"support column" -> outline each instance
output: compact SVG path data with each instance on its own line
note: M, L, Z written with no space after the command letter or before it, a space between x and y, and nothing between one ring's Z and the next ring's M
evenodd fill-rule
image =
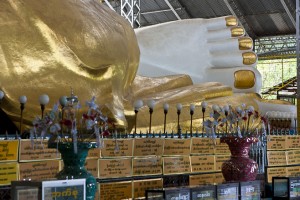
M140 0L121 0L121 16L122 16L127 19L133 28L137 28L140 27Z
M297 133L300 133L300 125L299 121L300 117L300 57L299 53L300 45L300 35L299 31L300 15L300 0L296 0L296 44L297 42L296 46L297 64Z

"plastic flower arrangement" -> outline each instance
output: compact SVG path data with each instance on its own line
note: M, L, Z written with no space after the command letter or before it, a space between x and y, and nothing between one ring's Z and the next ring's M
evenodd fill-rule
M261 135L266 133L267 119L259 114L259 112L255 110L253 106L247 106L243 104L234 108L230 105L226 105L222 107L215 105L212 106L212 111L209 118L204 121L204 126L207 134L208 134L213 138L228 136L236 137L240 138L247 137L257 137Z
M34 145L34 138L40 138L42 139L49 135L49 143L56 141L57 143L62 142L73 142L75 153L77 150L77 142L91 142L96 140L96 145L99 149L104 147L103 139L103 135L109 134L108 127L108 119L102 112L100 106L96 104L94 96L90 101L85 102L87 107L88 107L87 112L83 114L79 117L78 115L81 108L80 102L79 102L77 97L72 94L71 97L60 97L60 103L55 104L50 112L46 113L44 117L36 117L33 123L33 127L30 131L30 139ZM59 109L59 104L61 105L61 109Z

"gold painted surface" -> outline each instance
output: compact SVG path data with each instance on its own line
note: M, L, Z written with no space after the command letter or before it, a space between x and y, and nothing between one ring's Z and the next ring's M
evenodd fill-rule
M235 88L240 89L245 89L252 88L255 84L255 75L253 71L247 70L239 70L234 73L234 84Z
M253 42L251 38L247 37L241 37L243 38L238 38L239 45L239 49L242 50L251 50L253 47Z
M257 55L253 52L246 52L242 54L243 58L243 64L247 65L251 65L255 63L257 60Z
M226 26L237 26L238 25L238 21L236 17L232 16L229 16L225 18L226 22Z
M236 37L243 36L245 34L245 30L241 27L234 27L232 28L231 29L231 35L232 37Z
M256 94L252 93L246 94L242 94L238 93L229 95L230 94L224 91L224 95L217 98L209 98L205 99L208 105L205 114L205 118L209 117L212 110L210 109L212 105L216 104L222 106L229 104L235 107L240 106L243 102L247 105L252 105L257 111L258 107L257 102L262 99ZM182 133L189 133L190 127L190 113L189 111L190 107L190 103L193 102L196 106L195 112L193 116L193 132L199 131L200 133L202 130L202 119L201 102L204 100L200 100L201 94L198 93L193 96L194 100L189 99L185 101L179 101L183 106L180 116L180 125ZM160 131L163 131L163 123L164 119L163 108L163 104L159 103L154 107L154 111L152 115L152 126L151 130L157 133ZM176 105L174 103L170 105L169 111L167 115L167 120L166 129L170 137L173 130L175 135L177 132L177 112ZM146 107L144 107L138 112L137 129L138 134L140 131L145 132L149 130L149 109ZM133 126L133 120L129 120L129 125ZM209 90L211 88L207 88L207 93L214 92Z
M42 94L49 94L50 101L46 108L50 109L54 103L58 101L59 97L69 94L72 86L82 103L96 95L98 104L105 104L107 108L103 112L116 120L116 125L125 126L128 121L128 132L133 127L134 119L133 105L134 100L139 98L145 100L152 99L156 100L157 104L154 109L152 125L152 130L156 131L163 130L163 111L162 106L164 102L170 103L170 107L167 119L167 131L176 130L177 125L176 104L182 102L183 108L180 118L180 124L182 131L189 130L190 119L189 107L192 102L197 106L194 116L194 131L201 127L202 114L199 107L202 101L207 101L209 105L216 104L224 105L228 103L235 105L244 103L256 106L255 98L248 95L236 96L230 87L217 83L193 84L189 76L182 75L154 78L136 76L139 60L139 49L135 35L129 23L115 12L95 1L53 0L9 0L0 2L0 87L6 95L0 106L18 126L20 111L19 96L26 95L28 99L23 115L25 124L30 125L35 116L41 114L38 98ZM138 112L138 130L147 130L149 123L149 109L145 106ZM233 36L240 36L244 34L243 28L236 27L231 29ZM227 24L235 24L236 19L226 19ZM209 115L209 110L205 115Z
M169 133L173 130L177 132L177 113L176 104L180 102L183 106L182 111L180 117L181 124L180 125L183 131L189 130L190 122L190 104L193 103L196 105L196 108L194 116L195 130L201 125L197 121L201 119L202 115L200 106L202 101L208 101L212 99L225 97L233 95L232 88L216 82L207 82L207 83L191 85L185 87L181 87L171 90L164 91L158 92L150 95L141 93L138 95L133 95L137 99L142 99L145 103L149 99L154 99L156 102L152 116L152 130L157 131L162 131L163 127L164 115L163 105L166 101L170 106L167 116L167 129ZM149 110L146 105L140 109L138 113L137 121L138 133L141 129L141 131L146 132L149 126ZM129 128L134 126L134 112L128 101L125 105L125 113L127 117ZM140 82L136 83L135 82L136 86L140 84L141 89L143 86L143 81Z
M30 124L35 115L40 115L40 108L38 99L41 94L48 94L50 98L49 109L62 95L69 95L71 86L83 104L93 96L97 96L97 103L102 104L108 103L112 115L120 118L119 124L125 123L122 100L124 95L128 90L135 77L139 61L139 50L134 32L127 21L110 9L96 1L49 0L8 0L0 2L0 85L6 96L1 106L17 123L20 112L18 98L22 95L29 97L24 112L25 123Z

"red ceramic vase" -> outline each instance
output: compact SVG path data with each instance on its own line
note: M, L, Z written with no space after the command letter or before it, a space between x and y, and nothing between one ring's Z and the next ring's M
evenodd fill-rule
M251 181L255 180L256 178L258 168L258 164L253 160L249 158L249 154L250 144L258 142L258 138L254 137L245 137L241 138L232 136L227 136L229 137L225 137L221 138L221 142L225 143L228 145L231 152L231 156L229 160L225 161L222 165L222 173L227 183L228 182Z

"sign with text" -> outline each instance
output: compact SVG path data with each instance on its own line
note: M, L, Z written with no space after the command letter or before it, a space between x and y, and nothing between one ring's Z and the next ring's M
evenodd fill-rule
M207 185L209 186L205 186L193 187L190 189L191 193L191 200L215 200L216 198L216 186L212 185Z
M134 192L134 198L140 198L145 197L145 191L149 189L162 188L163 188L163 181L160 177L160 179L155 179L141 180L137 180L133 182Z
M214 143L211 138L192 138L191 145L191 154L214 154Z
M116 139L118 140L112 139L105 139L104 142L105 148L102 149L101 154L102 157L107 157L126 156L132 156L133 154L132 149L133 151L133 139Z
M189 182L190 186L196 186L201 185L210 184L214 183L215 175L216 174L211 173L210 174L206 174L192 175L189 176Z
M288 135L290 136L286 136L286 148L289 149L300 149L300 136L298 135Z
M176 157L164 157L163 160L163 174L174 174L189 173L191 172L190 159L190 157L188 156L180 156Z
M211 172L215 171L215 156L213 155L202 155L198 156L191 156L191 162L192 172Z
M60 155L57 149L46 148L48 147L48 141L46 140L35 140L34 139L33 144L31 140L20 140L19 156L19 160L20 162L25 161L31 161L43 160L60 159Z
M216 184L220 184L225 182L225 180L222 173L215 173L215 177L214 182Z
M287 163L289 165L296 165L300 163L300 150L289 150L291 151L286 151Z
M222 165L224 162L230 159L230 155L215 155L216 170L217 171L221 171Z
M300 166L292 166L290 167L286 167L286 176L289 177L299 177L300 175Z
M161 157L151 156L153 157L139 158L134 158L133 161L133 176L153 175L162 174L162 159Z
M17 161L18 159L18 155L19 141L17 140L3 140L1 141L0 142L0 162L5 161Z
M42 161L23 163L19 163L19 170L20 170L19 174L20 180L30 180L28 179L35 180L45 180L55 178L56 174L59 172L60 166L59 166L60 161L58 160L48 160L46 161Z
M95 177L99 177L98 161L98 159L86 159L85 167L87 171L88 171Z
M285 150L286 148L286 136L280 136L268 135L267 138L267 150Z
M133 194L132 191L132 182L130 181L126 181L128 182L123 182L105 183L101 183L100 186L100 199L103 200L107 200L128 199L132 199Z
M189 139L170 139L166 138L164 142L164 155L190 155L191 140Z
M101 149L99 148L91 148L93 149L89 149L87 157L88 159L93 158L97 159L100 158L101 153Z
M24 189L18 189L16 195L15 199L16 198L18 200L25 200L34 199L38 199L38 188L35 188L31 189L28 188Z
M11 183L11 181L15 181L18 180L18 163L14 162L16 163L0 163L0 185L10 185Z
M272 177L277 177L275 176L281 177L285 177L286 175L286 168L284 167L274 167L272 168L267 168L267 179L268 183L272 183Z
M134 143L134 156L147 156L152 155L161 156L163 152L164 139L160 138L135 138Z
M104 178L110 178L125 177L132 176L132 159L130 158L120 158L118 159L100 159L99 162L99 177L103 179Z
M219 184L217 187L217 199L220 200L238 200L239 198L239 184L237 183L229 183L227 184Z
M226 143L222 143L220 142L220 138L216 138L215 141L216 144L214 149L215 151L213 152L217 155L220 154L225 154L229 155L231 154L228 146Z
M286 155L285 151L267 151L267 156L268 166L280 166L287 165Z

